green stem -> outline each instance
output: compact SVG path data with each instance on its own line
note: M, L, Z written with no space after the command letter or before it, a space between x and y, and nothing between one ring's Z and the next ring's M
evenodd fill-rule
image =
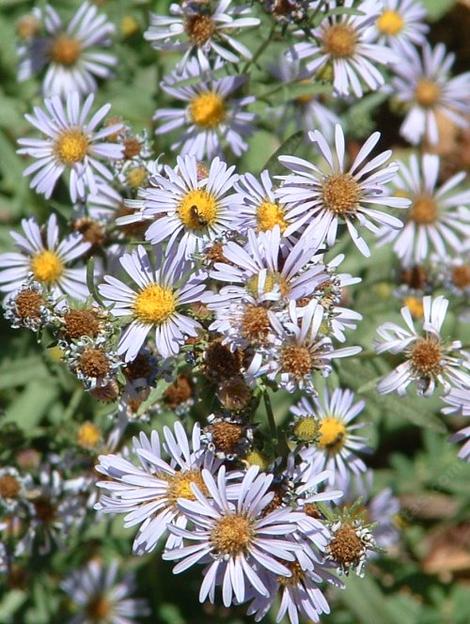
M276 425L273 411L271 401L267 390L263 390L263 395L264 403L271 432L272 438L277 441L277 429Z
M272 27L266 40L261 42L260 46L257 49L251 59L247 61L247 62L242 69L241 73L243 74L247 72L247 71L251 65L256 63L256 62L263 52L266 49L274 34L276 29L276 23Z

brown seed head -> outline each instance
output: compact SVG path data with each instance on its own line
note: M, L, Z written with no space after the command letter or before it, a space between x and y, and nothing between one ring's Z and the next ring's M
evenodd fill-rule
M349 524L345 524L337 530L332 540L329 545L329 550L332 557L337 563L346 567L358 565L365 549L363 543L353 527Z
M109 363L105 352L101 349L93 347L85 348L80 356L79 363L80 370L87 376L93 378L100 378L105 376L109 371Z
M28 288L20 291L15 299L16 310L18 315L21 319L39 319L41 316L41 307L44 303L44 298L40 293L33 289Z
M101 323L96 311L90 308L91 309L71 310L67 311L63 316L64 326L64 333L67 339L71 340L86 336L94 338L99 334L101 327Z

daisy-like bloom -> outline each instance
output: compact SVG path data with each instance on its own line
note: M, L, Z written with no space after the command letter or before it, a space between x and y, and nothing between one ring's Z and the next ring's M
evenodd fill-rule
M432 144L437 144L439 140L438 117L443 116L459 127L464 128L468 127L468 115L470 111L470 71L452 78L449 77L449 72L455 58L454 54L446 54L446 48L442 43L432 48L428 43L424 43L421 53L412 46L408 51L404 61L393 65L393 70L396 75L391 85L395 97L410 108L400 129L400 134L413 145L425 140Z
M213 3L199 2L195 0L187 0L180 4L174 3L170 5L169 11L170 15L163 16L152 14L150 28L144 33L144 37L156 50L172 50L185 53L179 65L184 65L192 55L196 55L199 62L203 67L209 67L207 58L210 53L232 63L237 63L241 57L248 60L253 58L248 48L232 36L232 33L244 28L258 26L260 22L259 18L251 17L251 8L243 6L231 6L231 0L219 0Z
M22 220L23 235L13 231L11 235L20 252L8 252L0 255L0 290L9 293L21 290L25 293L24 283L31 278L51 293L52 297L56 299L65 294L73 298L81 300L85 299L89 294L86 284L86 268L70 268L66 266L81 256L90 248L90 244L84 241L80 234L71 234L59 242L59 232L56 215L52 213L43 232L33 218ZM41 303L32 292L28 302L22 303L39 306L35 310L40 313Z
M247 230L253 229L259 232L265 232L273 229L277 224L283 237L289 236L291 232L299 229L305 219L298 217L294 222L287 220L286 207L275 197L275 188L268 170L263 170L260 175L259 179L250 173L243 174L236 183L235 187L243 204L239 212L240 222L240 227Z
M304 308L300 315L295 301L290 301L288 308L287 320L282 320L273 312L269 311L269 317L276 336L273 345L267 349L266 357L269 361L268 366L268 377L277 382L279 386L291 392L301 389L310 394L316 393L312 378L313 372L319 372L324 376L328 376L331 371L331 360L355 355L361 351L361 347L348 347L340 349L333 349L330 338L320 333L324 314L322 306L317 301L312 301Z
M64 351L63 358L65 362L76 377L84 385L87 390L92 390L98 387L105 387L115 378L117 371L122 365L122 360L111 348L104 339L98 338L83 337L77 341L72 342Z
M337 573L347 575L352 571L359 576L364 576L364 567L368 557L376 548L376 544L371 529L361 519L346 518L337 521L332 524L331 529L332 537L327 549L327 560L333 562L337 567Z
M291 218L308 213L309 223L307 230L310 236L314 236L332 246L336 240L339 223L345 223L354 242L363 255L370 256L370 251L367 244L360 234L355 223L376 234L379 232L377 224L399 229L404 225L400 220L390 214L374 209L374 205L392 208L405 208L410 205L410 200L402 197L390 196L386 185L394 179L399 167L397 163L384 164L390 159L392 152L388 150L365 162L380 139L380 132L374 132L362 147L350 167L346 169L345 158L345 139L341 125L335 127L335 154L331 149L323 135L318 131L310 132L309 137L312 143L316 143L323 159L320 167L294 156L280 156L279 161L293 172L284 177L284 182L277 194L278 198L288 206L287 216Z
M207 424L202 433L201 440L210 452L220 459L225 460L232 461L244 456L251 450L253 439L254 427L242 417L227 415L220 415L212 414L207 417Z
M464 298L470 298L470 253L467 252L461 256L440 258L434 258L435 264L439 271L439 275L440 279L446 288L456 296Z
M217 482L208 470L201 471L205 492L196 484L193 489L196 500L179 499L178 506L191 523L187 530L172 526L172 532L190 543L163 553L163 558L169 560L181 560L172 571L176 574L182 572L196 563L208 564L204 571L204 577L199 596L201 603L209 597L210 602L214 602L216 585L221 584L223 603L228 608L234 600L239 604L247 599L247 592L251 585L262 595L267 596L269 592L255 566L289 578L293 574L286 565L285 561L294 561L294 552L300 548L294 541L287 540L286 536L294 532L299 514L288 508L265 513L274 494L268 492L273 476L260 473L256 465L248 469L241 482L229 497L225 465L218 470Z
M365 423L352 423L355 418L361 413L365 405L364 401L354 402L355 397L353 392L336 388L330 396L326 389L322 400L303 397L298 404L289 409L295 418L290 427L292 437L301 445L301 457L311 472L315 474L326 469L329 473L329 482L330 486L337 482L345 484L351 474L357 475L366 471L366 466L356 453L368 451L365 438L356 434L357 430L364 427Z
M114 27L104 14L98 14L97 7L87 1L83 2L66 27L52 5L46 5L43 13L39 11L39 16L45 30L44 34L38 33L20 45L18 52L20 61L18 75L18 81L26 80L37 74L44 74L42 89L44 96L48 97L54 95L66 96L73 91L86 95L97 90L97 79L108 79L117 61L117 57L102 50L111 44L110 36L114 31Z
M186 517L177 505L178 500L184 498L194 501L196 497L190 485L196 482L202 491L206 491L201 471L205 469L213 471L219 464L212 454L202 450L200 428L198 424L194 426L190 442L181 423L175 422L173 431L165 426L163 430L163 442L156 431L152 431L150 440L142 432L138 438L133 438L133 455L139 464L116 454L101 455L96 470L106 476L109 480L97 482L97 486L105 491L95 508L105 513L125 513L124 526L129 527L141 525L132 547L136 553L148 552L154 549L159 539L168 534L169 527L173 525L184 528L187 523ZM169 534L166 545L171 548L180 543L180 538Z
M209 171L200 171L195 156L177 157L177 165L175 169L165 165L163 174L156 173L149 181L150 187L139 191L139 200L126 202L128 205L141 211L134 219L149 219L153 221L146 231L145 239L154 245L167 239L169 247L176 246L180 254L190 259L197 251L202 251L207 243L220 237L225 231L237 229L239 206L240 202L236 193L228 194L237 178L234 166L229 167L217 157L213 159Z
M389 352L393 354L402 354L406 360L379 382L378 387L379 392L385 394L396 391L400 395L404 395L409 384L415 382L419 395L431 396L437 385L442 385L446 392L455 387L470 387L470 365L470 359L466 353L461 350L462 345L461 341L444 342L441 338L440 331L445 319L449 301L441 296L434 298L427 296L423 298L424 317L421 332L417 332L409 309L405 305L400 311L407 328L391 322L381 325L377 330L379 337L376 341L375 348L378 354Z
M426 42L426 35L430 27L425 22L427 14L426 10L419 0L382 0L382 10L375 23L375 29L379 43L387 44L393 48L400 52L408 53L415 46L419 46Z
M30 184L38 193L50 198L58 180L63 173L67 173L69 178L69 191L72 202L85 199L89 192L96 193L98 182L103 179L112 180L110 170L100 160L111 161L122 158L123 146L106 140L118 131L123 124L118 123L96 130L111 108L110 104L104 105L87 121L95 97L91 93L82 104L79 95L76 91L67 93L65 107L59 95L44 100L46 112L39 107L34 107L34 115L25 115L27 121L41 132L45 138L19 138L18 143L22 146L17 152L35 158L35 162L26 168L23 175L34 174Z
M53 319L53 298L45 292L45 290L39 283L32 280L28 280L20 286L19 290L11 292L6 298L3 304L5 309L5 317L10 323L12 328L26 328L31 330L37 332Z
M338 96L347 96L352 92L357 97L361 97L366 86L368 90L376 90L384 84L384 77L375 65L386 65L395 60L395 55L390 48L373 42L374 34L372 27L380 13L381 3L376 0L365 0L354 7L358 13L349 14L345 13L325 16L317 28L312 29L311 34L314 42L304 42L294 45L294 54L301 60L310 59L306 67L311 74L320 72L326 67L332 66L333 76L333 87ZM326 4L327 11L338 8L337 0L329 0ZM353 0L346 0L340 5L349 8L353 7Z
M0 468L0 509L4 512L10 514L14 513L17 507L21 504L21 500L25 498L27 491L31 486L31 479L30 475L22 476L15 467L8 466Z
M442 397L442 399L447 405L441 410L445 414L451 414L458 413L465 417L470 417L470 390L467 388L453 388L450 392ZM450 437L450 441L458 443L465 442L459 452L458 456L462 459L470 462L470 425L460 430Z
M137 624L137 616L149 615L149 611L145 600L131 598L136 586L133 573L127 573L120 581L118 578L119 572L117 560L113 560L106 566L99 560L91 559L86 566L74 572L61 583L62 590L66 593L73 604L76 613L69 624Z
M187 336L195 337L200 326L198 322L180 312L183 306L200 300L205 289L204 276L200 273L189 276L189 263L179 259L173 254L166 252L165 257L161 248L155 248L156 266L155 270L144 247L139 245L136 251L122 256L119 261L125 271L136 284L137 289L132 289L123 282L110 275L104 277L105 283L99 286L99 290L110 310L112 315L118 317L131 317L130 323L120 338L117 352L129 362L135 359L150 332L154 331L156 350L164 358L177 355Z
M184 155L189 154L195 156L198 160L211 159L216 155L220 155L228 149L238 158L248 147L245 139L253 133L255 114L247 111L246 107L255 101L254 96L235 97L235 92L244 84L246 77L241 75L216 78L209 72L205 74L197 60L193 59L187 65L182 73L175 72L160 84L162 90L183 104L185 108L159 108L153 116L158 125L155 134L162 135L175 130L179 131L178 140L171 145L172 149ZM179 82L199 78L195 84L179 86Z

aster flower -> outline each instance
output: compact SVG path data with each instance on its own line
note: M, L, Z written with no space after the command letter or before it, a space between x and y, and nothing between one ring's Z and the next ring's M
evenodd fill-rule
M383 7L380 14L377 18L375 24L375 30L380 44L387 44L401 54L408 54L413 50L414 46L419 46L424 44L426 40L426 35L429 30L429 26L425 22L427 11L419 0L382 0Z
M453 388L450 392L442 397L442 399L447 405L441 410L445 415L450 414L459 413L464 417L470 417L470 390L467 388ZM464 441L464 443L458 454L460 458L470 462L470 425L453 434L450 438L450 441L459 443Z
M268 491L273 475L259 474L259 468L253 465L245 474L231 501L228 496L225 466L221 466L217 474L217 480L205 469L202 473L205 493L196 485L192 487L196 500L179 499L178 505L191 523L190 528L184 529L173 526L170 531L191 543L163 553L163 558L169 560L182 560L172 569L175 574L182 572L196 563L207 563L199 596L201 603L208 597L210 601L214 601L216 585L221 583L223 603L227 608L235 600L238 604L245 601L248 588L252 585L262 596L270 593L255 570L255 564L274 573L290 577L291 572L284 562L294 560L293 552L299 549L297 544L286 539L286 535L295 532L297 515L289 509L279 509L269 513L263 513L273 496Z
M9 321L12 328L26 328L32 331L37 332L46 325L53 320L53 299L38 282L31 279L22 283L18 290L9 293L3 303L5 310L5 318ZM3 260L0 255L0 267Z
M32 484L32 478L28 475L21 475L15 467L11 466L0 467L0 508L4 514L14 514L17 508L25 498Z
M253 440L254 427L245 419L239 416L210 414L207 418L207 425L204 427L201 439L202 444L212 453L221 460L233 461L245 455L251 448Z
M250 16L251 8L243 6L231 6L231 0L219 0L212 5L191 0L187 0L181 4L174 3L169 6L170 15L163 16L152 14L150 28L144 33L144 37L156 50L172 50L185 53L179 65L184 65L192 55L196 55L199 62L204 68L208 66L207 58L209 53L232 63L237 63L242 58L251 60L252 56L248 48L232 36L236 30L260 25L259 19Z
M239 210L240 228L248 230L252 229L262 233L271 230L277 225L283 237L288 237L291 232L299 229L305 220L301 216L290 222L287 218L285 205L276 198L274 185L268 170L263 170L258 179L250 173L243 174L234 185L239 194L242 205Z
M376 544L371 530L367 524L360 519L345 517L345 518L334 522L331 527L332 537L327 550L327 561L330 561L337 566L337 573L347 575L351 572L355 573L359 576L364 576L364 567L368 557L376 548Z
M163 91L183 104L185 108L159 108L153 117L157 123L156 134L161 135L175 130L179 131L178 140L171 145L171 149L177 151L182 155L191 154L199 160L211 159L216 155L220 155L228 149L238 158L248 147L245 139L252 134L255 115L244 109L256 100L253 96L235 98L235 93L246 82L246 77L241 75L216 78L210 72L204 73L197 60L193 59L186 66L182 73L174 73L165 79L160 85ZM197 83L180 86L178 82L192 80L199 78Z
M393 242L395 251L405 265L423 262L433 249L441 257L445 257L449 248L456 252L462 251L464 245L470 234L470 210L462 205L470 201L470 190L459 191L455 189L466 177L464 172L456 173L440 187L436 188L441 160L436 155L424 154L420 162L414 154L410 157L409 167L401 162L399 179L395 182L398 193L405 195L411 199L411 205L405 215L405 227L400 231L385 225L381 230L379 244Z
M47 223L46 230L43 234L40 228L33 218L22 220L23 235L12 231L11 235L20 251L0 254L0 289L5 292L10 293L23 290L24 283L32 278L42 286L49 290L55 300L64 294L76 299L84 299L89 295L86 283L85 268L71 268L67 266L86 252L90 246L80 234L71 234L59 242L59 231L55 214L51 214Z
M64 105L58 95L44 101L46 113L39 107L34 107L34 115L25 114L26 120L43 134L45 138L22 138L17 141L22 146L17 152L35 158L35 162L26 168L23 175L35 174L29 186L49 199L61 174L67 173L69 178L69 191L72 202L85 199L88 192L96 193L98 182L103 179L110 180L112 176L111 172L100 160L113 161L122 157L123 146L105 140L119 130L122 124L116 124L97 130L98 126L110 110L110 104L104 105L87 121L95 97L90 94L82 104L78 92L69 92Z
M315 235L321 243L325 238L328 245L332 246L336 240L339 223L345 223L354 242L363 255L369 256L370 252L367 244L354 224L358 224L374 233L378 233L377 224L397 229L402 227L402 222L394 216L371 207L375 205L396 208L405 208L411 203L408 199L390 196L386 186L395 176L398 170L398 163L384 164L390 159L392 152L388 150L376 156L366 163L364 162L380 139L380 132L373 133L361 148L349 169L345 165L345 141L342 127L337 125L335 129L335 155L320 131L309 132L310 140L318 145L323 161L320 167L294 156L280 156L279 161L293 172L283 178L284 182L277 194L278 198L287 205L287 217L294 218L308 213L309 219L307 230L309 236Z
M99 14L96 6L88 2L83 2L66 27L52 5L46 5L44 11L36 10L35 15L45 30L45 34L37 33L18 47L19 60L18 81L24 81L36 74L44 74L42 89L44 96L48 97L54 95L66 96L73 91L86 95L97 90L97 79L106 79L110 77L112 67L116 66L117 60L115 56L104 51L111 43L110 35L114 33L114 27L104 14Z
M106 566L98 560L94 559L89 561L87 565L72 573L61 584L62 590L68 595L76 612L69 624L95 624L99 622L110 624L137 624L136 616L148 615L149 611L145 600L131 598L136 586L133 573L127 573L122 580L118 580L118 563L115 559Z
M406 360L379 382L378 387L379 392L385 394L396 391L400 395L404 395L409 384L415 382L419 395L432 395L437 385L442 385L446 392L453 387L470 387L470 379L470 360L467 354L461 350L462 344L459 340L448 343L442 340L440 332L444 322L449 302L443 296L434 297L427 296L423 298L424 316L421 332L417 332L410 312L406 306L401 309L401 314L406 325L404 329L399 324L389 322L380 326L377 331L379 337L376 341L375 348L378 354L389 352L393 354L402 354Z
M142 212L135 219L151 219L152 223L146 231L146 239L154 245L168 238L168 247L177 246L179 255L189 258L195 253L202 250L209 241L216 239L228 230L237 229L239 202L236 194L227 194L231 189L237 177L234 173L235 166L229 167L217 157L213 159L209 171L204 171L199 176L197 162L194 156L177 157L177 169L165 165L163 174L156 174L150 179L148 188L139 191L140 199L126 204Z
M312 378L313 372L320 372L324 376L328 376L331 371L331 360L355 355L361 351L361 347L350 347L339 349L334 349L329 338L320 333L324 313L321 305L312 300L304 309L300 315L295 301L290 301L288 308L288 315L286 319L281 321L274 312L269 312L269 317L276 336L274 344L267 350L266 357L268 361L268 378L277 382L279 386L290 392L300 389L311 394L316 393Z
M122 360L102 338L91 338L86 336L69 344L64 351L63 358L71 371L84 386L88 390L92 390L98 387L106 387L115 377L118 370L122 365Z
M365 83L368 90L376 90L384 84L384 78L376 65L387 65L395 59L395 55L390 48L372 42L374 33L372 27L380 12L381 4L375 0L365 0L354 6L358 13L329 14L320 22L319 26L310 31L314 42L304 42L294 45L293 54L301 60L310 59L306 66L311 75L322 71L328 64L332 65L334 90L338 96L348 96L352 91L356 97L362 97ZM329 0L326 4L326 10L332 10L338 8L337 0ZM346 8L352 8L354 0L346 0L340 5Z
M470 299L470 254L468 252L456 257L437 257L433 258L434 264L438 270L439 274L439 278L442 282L445 288L458 297Z
M356 453L367 451L365 438L357 435L357 431L366 425L363 423L355 423L351 422L363 411L365 404L364 400L354 403L354 392L337 388L330 395L326 389L322 400L303 397L298 404L290 408L291 413L295 416L295 420L291 423L291 435L301 446L301 456L303 461L313 474L323 470L329 470L329 483L344 486L347 482L351 474L360 474L366 470L366 466Z
M393 65L393 70L396 75L391 84L393 92L398 101L406 104L409 110L400 129L400 134L413 145L425 140L432 144L437 144L439 140L437 117L441 115L460 128L468 127L467 117L470 110L470 72L463 73L453 78L449 78L449 72L455 58L455 54L446 54L446 48L442 43L432 48L426 41L420 52L413 47L409 48L404 61Z
M121 265L137 286L137 290L131 288L121 281L110 275L104 277L105 283L98 286L107 306L113 306L110 310L112 315L118 317L130 317L130 322L120 339L117 352L124 356L126 362L132 361L137 356L149 333L154 330L156 351L164 358L177 355L186 336L196 336L201 324L180 312L181 308L187 304L200 300L205 288L204 276L200 273L188 277L189 263L184 260L180 261L174 254L167 253L163 257L163 249L155 248L157 268L153 269L148 254L141 245L135 252L124 254L120 259Z
M191 483L196 483L206 492L201 471L205 469L214 470L219 464L211 453L203 452L199 425L195 424L189 441L181 423L175 422L173 430L165 426L163 430L163 442L156 431L152 431L150 439L142 432L138 438L133 438L133 455L139 464L119 455L101 455L96 470L106 476L109 480L97 482L97 487L105 490L106 494L102 494L95 508L105 513L125 513L124 526L129 527L140 525L133 547L135 552L141 554L153 550L160 538L167 536L167 547L171 548L180 543L180 538L172 534L168 536L169 527L173 525L184 528L187 523L186 517L177 504L178 499L185 498L194 501L196 497L191 488Z

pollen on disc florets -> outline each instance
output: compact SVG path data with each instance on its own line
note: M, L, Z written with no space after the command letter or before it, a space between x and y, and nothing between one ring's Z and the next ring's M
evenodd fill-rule
M349 174L340 174L327 177L323 183L322 194L323 201L328 210L339 216L351 215L355 213L357 209L361 194L358 182Z
M411 345L409 357L414 370L420 375L427 377L434 377L440 374L443 370L442 361L442 348L439 340L434 337L431 336L418 339Z
M390 36L397 36L403 29L405 25L405 22L403 18L397 11L391 10L385 10L378 18L376 22L377 27L380 32L385 35Z
M409 210L409 214L408 215L409 219L419 225L428 225L436 222L439 215L438 207L436 202L431 196L423 195L416 198L413 202Z
M251 343L264 344L266 343L270 330L270 323L267 309L262 306L247 305L243 312L240 329L243 337Z
M261 203L257 209L256 218L258 231L265 231L272 230L277 224L279 227L282 234L287 227L287 223L285 219L285 214L283 208L276 203L266 200Z
M416 319L422 319L424 316L424 308L423 303L421 298L416 297L412 296L404 297L403 303L407 306L410 311L411 315Z
M64 266L63 262L56 252L51 250L43 250L32 257L31 262L31 270L36 280L42 283L49 285L56 282L62 275L64 270Z
M172 316L176 309L176 298L172 289L155 283L147 286L138 293L135 299L133 307L134 313L137 318L144 323L158 325L163 323Z
M245 552L251 543L254 536L254 532L251 521L243 515L239 514L232 514L224 516L216 521L214 528L212 529L210 538L213 547L217 554L223 557L232 557Z
M415 91L415 97L418 104L424 108L431 108L440 100L441 90L438 84L428 79L423 79L418 82Z
M186 194L181 201L177 210L179 217L186 228L196 231L202 231L213 224L216 221L218 212L218 206L216 198L206 190L202 189L193 189Z
M343 422L339 419L333 416L322 418L319 425L319 433L318 446L331 452L338 452L344 445L346 434L346 428Z
M334 58L344 58L353 56L355 52L357 43L357 35L354 29L350 26L346 24L336 24L329 27L323 35L323 47L325 52L329 54Z
M313 416L303 416L294 421L291 426L292 437L297 441L304 444L313 444L318 440L319 432L319 422L317 418Z
M304 346L295 344L291 344L283 347L281 351L281 368L282 372L288 373L299 379L311 373L313 367L312 356L308 348Z
M203 128L215 128L221 124L225 119L227 112L225 102L221 95L212 91L208 91L199 94L193 98L189 105L189 115L193 123Z
M368 550L374 550L376 546L373 536L369 528L364 525L362 521L345 519L343 521L339 521L331 527L332 533L332 538L327 547L327 553L328 559L332 560L338 567L339 572L347 575L351 570L355 570L358 575L362 575L362 569L366 560L366 555Z
M168 482L167 498L172 505L175 505L178 499L181 498L192 500L196 498L192 488L194 483L203 494L207 495L208 491L203 480L201 472L199 469L192 469L177 472L173 475L167 475L163 476L158 474L156 476L162 478Z
M211 16L207 15L196 14L188 17L185 24L185 30L188 36L193 43L198 46L202 46L210 40L216 31L216 25Z
M86 308L82 309L72 309L65 312L62 318L65 338L69 340L74 340L86 336L93 338L98 336L102 328L102 322L97 311L92 308Z
M81 45L79 41L72 37L62 34L57 37L52 43L50 50L50 57L54 62L67 67L73 66L79 60L81 53Z
M77 128L78 129L71 129L63 130L56 139L54 146L54 152L58 160L63 164L67 166L71 166L78 162L83 161L87 155L90 142L87 136L82 130Z

